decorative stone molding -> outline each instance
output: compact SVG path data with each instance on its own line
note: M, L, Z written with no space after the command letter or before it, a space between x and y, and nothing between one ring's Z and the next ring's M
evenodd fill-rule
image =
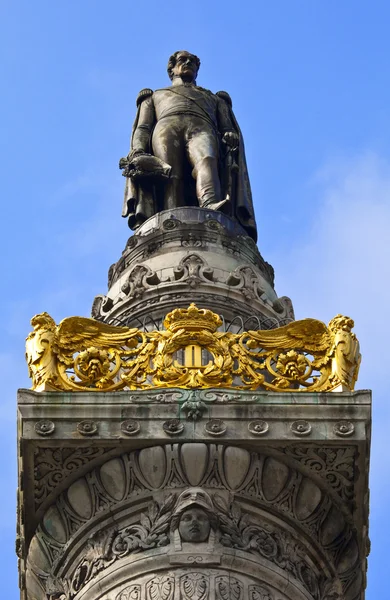
M132 436L137 435L140 431L140 426L139 422L133 419L128 419L130 420L123 421L120 426L121 430L124 434L128 436Z
M147 315L152 315L153 319L161 319L164 310L168 311L189 288L195 295L190 296L190 301L204 302L228 321L233 320L236 313L245 316L255 316L264 322L264 328L285 324L294 318L291 301L277 296L274 290L274 273L272 267L263 260L254 242L235 222L225 215L195 207L185 207L161 213L145 222L129 240L120 260L109 268L109 294L97 296L93 304L92 317L116 324L126 323L132 326ZM225 303L228 295L230 303Z
M258 436L260 435L264 435L268 432L269 428L269 424L265 421L261 420L257 420L249 423L248 428L249 432L254 435Z
M126 556L173 544L172 517L192 505L206 507L207 514L214 514L218 543L223 547L253 553L275 564L306 587L314 599L320 599L320 584L317 573L312 572L311 560L305 559L309 550L302 545L302 532L306 532L314 545L311 550L326 556L331 570L339 567L349 586L358 565L355 555L358 551L353 531L332 500L307 478L274 458L251 453L233 446L218 446L192 443L180 445L151 447L112 459L74 483L46 513L37 532L36 542L32 543L30 554L31 565L43 565L41 556L51 556L52 566L46 577L59 577L57 566L63 565L62 557L66 548L69 554L71 541L86 521L92 524L95 518L102 520L104 513L111 514L118 502L123 508L125 497L129 500L128 508L142 493L157 494L162 489L166 495L163 502L154 500L140 514L138 522L132 517L130 526L117 520L117 526L100 527L96 535L87 537L87 544L69 585L74 595L101 571ZM255 525L243 509L246 499L264 512L268 507L279 520L277 526L267 521ZM296 531L295 536L283 531L284 524ZM178 496L179 490L187 490L190 485L199 486ZM234 494L234 502L222 491Z
M36 508L40 506L51 492L63 481L72 474L76 472L93 460L102 456L111 449L100 446L94 447L61 447L57 448L43 447L36 447L34 454L34 495Z
M299 421L294 421L291 425L291 430L295 435L300 436L306 436L311 434L312 428L310 424L305 420L297 420Z
M47 420L41 420L35 423L35 430L38 435L43 436L48 436L53 434L55 430L55 425L53 421Z
M137 390L101 396L95 393L75 394L25 392L19 404L23 420L20 426L24 480L39 478L41 499L34 505L26 487L22 502L30 517L23 517L19 531L19 556L23 564L27 557L26 585L31 597L41 600L114 600L131 589L140 591L140 600L146 600L148 583L170 577L176 592L181 594L181 581L197 587L190 573L198 573L208 581L208 600L236 593L243 599L266 593L274 600L335 600L356 600L364 585L366 516L362 511L365 481L366 423L366 397L363 393L309 395L281 394L219 389L201 390ZM99 430L92 438L75 436L76 426L92 406ZM58 453L59 445L73 444L81 466L61 472L57 483L56 472L64 470L58 465L67 464L68 453ZM55 437L42 438L35 433L36 414L55 423ZM290 425L302 419L312 425L311 436L295 437ZM205 425L216 420L225 424L226 431L220 439L205 431ZM184 428L176 439L163 431L163 424L173 419ZM346 421L354 425L353 437L337 436L335 426ZM141 429L133 437L120 429L125 421L136 422ZM84 456L77 443L102 448L102 453ZM259 420L269 425L266 435L250 433ZM35 474L29 456L33 456L28 444L40 448L35 457ZM203 519L192 530L191 519ZM170 510L160 512L167 501ZM232 581L229 591L224 584Z
M184 424L178 419L170 419L163 424L163 428L164 432L171 436L176 436L181 434L184 430Z

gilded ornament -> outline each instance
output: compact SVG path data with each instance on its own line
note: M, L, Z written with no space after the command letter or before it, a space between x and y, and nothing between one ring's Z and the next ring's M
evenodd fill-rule
M359 343L352 332L353 320L338 314L328 325L313 319L304 319L273 330L248 331L236 334L217 330L223 324L220 316L207 309L192 304L187 308L178 308L167 314L164 323L165 329L145 332L135 328L115 327L93 319L72 317L63 320L58 326L46 312L32 318L33 330L26 340L26 356L33 389L37 391L106 391L167 388L201 389L214 388L226 388L288 392L353 391L360 364ZM182 408L197 419L202 408L188 405Z

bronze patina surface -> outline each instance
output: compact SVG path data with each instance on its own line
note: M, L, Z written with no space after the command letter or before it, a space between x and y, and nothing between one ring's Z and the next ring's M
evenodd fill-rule
M168 73L173 86L154 91L144 88L137 97L137 115L133 127L130 154L119 162L127 179L125 194L123 216L128 217L130 229L136 229L148 218L161 211L183 206L198 206L212 210L221 210L234 217L255 241L257 236L251 192L246 164L244 145L240 129L233 113L230 96L225 92L214 93L195 84L200 64L199 58L186 51L178 51L171 56L168 63Z

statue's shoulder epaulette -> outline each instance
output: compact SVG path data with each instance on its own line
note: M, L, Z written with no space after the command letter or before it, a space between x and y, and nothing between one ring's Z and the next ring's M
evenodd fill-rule
M137 107L147 98L151 96L153 94L153 90L148 88L145 88L140 91L137 97L136 102Z
M219 97L225 101L231 108L232 106L232 101L230 95L225 91L219 91L215 94Z

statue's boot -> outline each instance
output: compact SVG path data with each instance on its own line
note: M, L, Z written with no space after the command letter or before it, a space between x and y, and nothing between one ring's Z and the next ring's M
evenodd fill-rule
M228 198L224 198L226 199L221 200L218 202L209 201L202 204L202 208L219 211L222 207L227 207L230 203L230 199Z

